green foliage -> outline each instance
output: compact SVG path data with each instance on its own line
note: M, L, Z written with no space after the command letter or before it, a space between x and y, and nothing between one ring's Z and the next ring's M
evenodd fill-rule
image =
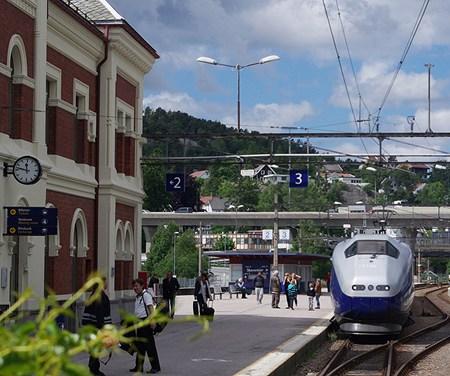
M20 309L32 296L31 290L26 290L16 303L0 316L0 370L1 375L6 376L37 375L35 376L61 375L87 376L91 374L84 365L77 364L71 359L76 355L82 352L89 352L97 357L104 356L108 349L117 345L120 340L124 339L125 329L118 329L111 325L106 325L101 331L89 326L81 328L77 334L59 328L55 320L60 315L71 315L70 306L85 293L95 287L95 292L88 300L87 304L98 298L103 287L103 279L97 276L92 278L76 293L62 305L58 304L55 297L51 296L41 301L39 311L36 319L32 321L17 321L15 316Z
M331 261L329 260L321 260L319 261L313 261L312 266L312 273L314 278L318 278L325 279L327 273L331 271Z
M161 211L166 210L170 208L171 198L169 194L165 190L165 176L166 172L162 166L158 165L143 165L143 180L144 190L146 194L143 207L145 209L153 211Z
M159 276L165 276L168 271L173 271L174 249L174 234L179 228L173 223L166 226L159 226L153 238L152 245L143 268L151 274L155 274ZM194 233L191 229L175 236L175 252L176 274L179 277L192 278L197 276L198 272L198 248L196 245ZM202 264L205 264L206 260L202 260Z
M439 182L433 182L428 184L419 192L417 196L417 200L419 204L424 205L442 206L446 200L446 196L447 192L443 183L438 181Z
M168 271L173 269L173 259L170 259L169 255L173 255L173 249L174 233L178 230L178 226L173 223L166 226L159 226L153 237L150 251L147 255L147 259L144 265L144 270L148 271L151 274L155 274L161 276L165 275Z
M92 326L83 326L76 334L59 328L56 323L56 318L61 315L69 316L73 315L70 307L87 292L94 290L86 302L87 305L100 298L100 294L103 289L103 279L99 276L93 276L80 289L61 305L56 301L56 297L52 295L45 299L40 300L37 316L34 321L22 319L20 311L30 298L34 298L30 289L26 290L10 308L0 315L0 376L90 376L91 374L85 365L75 363L73 359L76 355L87 352L98 358L106 356L108 352L117 350L118 342L130 343L132 338L125 336L139 328L157 323L168 322L169 318L155 309L146 320L140 320L129 314L125 320L131 324L125 328L118 328L113 325L106 325L100 330ZM203 330L199 334L208 331L209 324L207 319L192 317L188 321L197 321L203 325Z
M218 238L215 242L213 246L213 249L216 251L225 251L235 249L235 245L232 239L226 236L222 235L222 236Z
M222 197L226 197L229 202L230 203L237 207L239 205L244 205L242 210L251 211L255 210L258 202L258 194L259 190L258 185L256 181L249 178L239 177L233 181L229 180L225 180L220 184L219 189L219 195Z
M324 240L324 235L321 230L320 226L316 224L312 221L307 220L299 222L299 230L297 239L300 249L302 253L313 254L328 254L329 252L328 248Z

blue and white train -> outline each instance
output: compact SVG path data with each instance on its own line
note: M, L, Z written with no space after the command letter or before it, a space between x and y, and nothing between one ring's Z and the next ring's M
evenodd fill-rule
M339 326L341 332L354 335L395 335L400 333L409 315L414 295L413 272L413 257L411 249L405 244L385 235L376 234L372 235L361 234L340 243L335 247L332 257L332 272L330 286L332 300L334 304L335 321Z

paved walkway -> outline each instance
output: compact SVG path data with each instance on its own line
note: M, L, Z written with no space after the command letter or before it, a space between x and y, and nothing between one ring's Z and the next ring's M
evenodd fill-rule
M201 332L198 324L181 320L192 313L192 296L177 296L177 318L167 326L163 333L156 337L156 341L162 369L161 375L172 375L176 376L191 375L201 376L205 375L224 376L233 375L243 369L251 370L253 363L259 369L258 374L264 374L264 368L271 364L264 365L265 356L274 357L274 350L278 348L279 352L288 353L287 348L296 346L292 339L302 333L304 337L313 337L316 333L309 328L320 319L327 320L331 315L332 310L329 296L321 296L321 310L307 311L307 299L305 295L298 296L299 308L292 310L285 309L285 296L281 300L280 309L272 309L270 303L270 295L264 295L263 304L257 304L255 296L251 295L246 299L229 299L228 294L213 303L216 313L209 332L199 337L193 338ZM106 375L116 376L129 374L128 369L134 367L134 358L119 350L107 365L101 368ZM81 356L78 361L87 363L87 356ZM145 370L149 370L149 363L146 359ZM240 374L255 374L252 370Z

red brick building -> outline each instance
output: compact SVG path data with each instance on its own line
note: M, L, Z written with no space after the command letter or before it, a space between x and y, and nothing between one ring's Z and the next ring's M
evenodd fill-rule
M105 0L0 0L0 163L10 165L21 156L30 155L39 159L43 169L42 179L34 185L22 185L9 175L0 180L0 206L45 206L58 208L58 234L53 236L9 236L0 234L0 308L10 305L28 286L39 296L44 296L46 286L54 291L60 300L64 300L83 283L90 273L97 270L107 275L110 298L119 299L129 294L130 281L139 271L141 242L142 177L139 163L142 149L142 105L144 77L159 55ZM1 215L0 224L4 233L5 219Z

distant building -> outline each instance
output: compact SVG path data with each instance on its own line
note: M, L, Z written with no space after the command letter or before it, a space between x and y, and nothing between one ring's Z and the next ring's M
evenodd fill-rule
M205 179L205 180L209 178L210 176L209 171L207 170L199 170L201 171L196 171L192 172L189 176L194 180L199 179Z
M241 176L248 177L258 180L262 181L265 175L274 175L278 174L276 172L270 165L264 164L265 165L260 165L254 169L247 169L241 170Z
M342 173L343 171L342 167L338 164L325 164L323 167L323 168L327 174L334 173Z
M339 173L335 172L328 175L327 180L330 184L336 181L339 181L345 184L350 185L351 185L363 186L362 179L358 177L356 177L352 174L346 173Z
M265 183L271 183L273 184L284 183L288 182L289 178L289 175L281 174L269 174L262 177L262 182Z
M226 200L220 197L214 196L201 196L200 199L201 205L201 209L207 212L221 212L225 211L226 204Z

